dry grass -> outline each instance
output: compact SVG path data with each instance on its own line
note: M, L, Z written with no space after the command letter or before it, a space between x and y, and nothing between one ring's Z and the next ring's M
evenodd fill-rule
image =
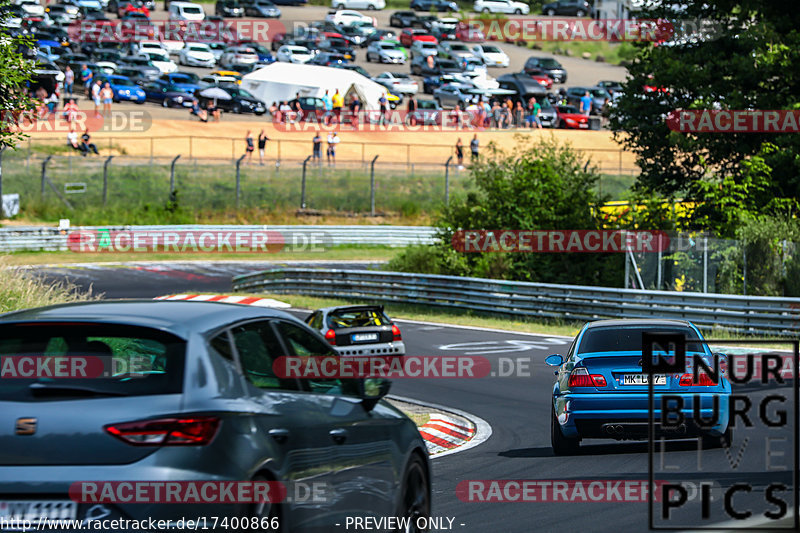
M9 267L0 262L0 313L55 304L89 300L99 298L99 295L81 292L76 286L65 283L49 283Z

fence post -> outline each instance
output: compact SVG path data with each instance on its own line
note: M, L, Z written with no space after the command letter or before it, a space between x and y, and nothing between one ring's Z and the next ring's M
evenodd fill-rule
M247 153L244 153L236 162L236 181L235 190L236 200L235 205L236 203L236 209L238 210L240 202L240 165L243 159L246 157Z
M179 154L172 160L170 172L170 194L175 193L175 167L177 160L182 156Z
M104 207L107 201L107 196L108 174L108 167L110 163L114 156L110 154L104 163L103 172L103 182L102 201Z
M453 157L452 154L447 160L445 164L445 203L449 205L449 166Z
M303 162L302 169L301 194L301 209L306 209L306 169L308 161L310 160L312 156L308 156Z
M48 163L52 159L52 155L48 155L42 163L41 178L41 183L40 200L44 202L45 189L47 177L46 179L46 171Z
M370 166L370 202L371 208L370 212L373 217L375 214L375 184L374 167L375 163L378 158L377 154L372 160Z
M708 238L709 237L705 236L703 242L704 242L703 257L703 292L706 293L708 292Z
M747 296L747 263L746 246L746 242L742 241L743 248L743 295Z
M191 135L189 138L189 155L191 161L193 158L193 138Z

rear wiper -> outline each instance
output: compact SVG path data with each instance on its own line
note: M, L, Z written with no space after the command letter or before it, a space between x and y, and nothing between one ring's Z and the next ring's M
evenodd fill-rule
M36 396L50 395L91 396L129 396L125 392L96 389L89 387L66 385L54 383L44 383L38 382L30 384L28 388L31 393Z

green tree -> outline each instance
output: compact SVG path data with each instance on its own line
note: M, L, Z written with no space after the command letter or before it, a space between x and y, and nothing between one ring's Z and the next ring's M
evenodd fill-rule
M680 12L663 7L641 14L645 17L664 17L670 20L703 19L708 24L705 39L672 46L639 45L640 52L630 67L624 93L612 114L611 125L619 141L635 153L642 171L636 187L671 198L684 197L704 204L693 221L694 229L710 229L723 236L733 236L745 214L779 212L800 195L800 136L795 134L745 133L710 133L688 134L671 131L666 124L668 113L680 109L800 109L800 70L796 66L800 60L800 12L774 0L688 0ZM663 91L644 92L645 85L668 89Z
M9 0L0 0L0 48L0 146L13 146L25 137L15 125L21 114L33 110L33 104L28 94L27 85L34 73L35 61L29 57L33 48L33 40L27 33L9 28L7 23L10 17L8 12Z
M517 137L515 145L522 147L506 152L491 144L481 162L470 167L475 189L462 198L455 199L442 209L437 221L442 239L438 246L411 249L390 263L388 269L542 282L618 286L623 282L623 258L621 254L539 253L459 253L452 249L451 240L456 230L500 229L523 230L575 230L600 228L602 224L597 206L605 200L596 193L597 172L571 148L552 141L531 142Z

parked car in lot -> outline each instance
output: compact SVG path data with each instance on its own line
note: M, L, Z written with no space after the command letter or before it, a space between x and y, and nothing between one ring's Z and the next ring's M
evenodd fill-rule
M591 16L593 13L592 5L586 0L557 0L557 1L544 4L542 7L542 13L549 16L561 15L564 16L576 16L578 17Z
M373 17L365 15L357 11L349 9L339 9L334 11L330 11L325 17L325 21L329 22L335 25L348 25L354 21L362 21L371 22L374 26L375 20Z
M320 50L330 52L341 54L349 61L356 61L356 49L346 40L341 38L331 37L320 41L318 45Z
M439 43L438 48L440 57L459 60L466 58L474 58L475 56L468 45L459 41L445 41Z
M612 97L612 99L616 99L619 95L620 96L623 90L623 86L620 82L604 80L605 81L599 81L596 85L607 90Z
M377 41L370 44L366 51L366 62L374 61L382 63L404 64L406 60L406 52L394 41Z
M189 2L181 2L171 1L169 5L169 20L178 21L187 21L200 22L205 19L205 13L201 5Z
M439 52L439 47L434 41L414 41L412 45L409 49L409 53L412 60L422 58L426 58L430 56L438 56Z
M415 75L426 77L427 76L436 76L444 74L448 74L459 73L463 70L460 64L456 60L438 58L434 58L433 65L429 65L426 57L418 56L411 61L411 73Z
M573 341L565 355L550 355L544 363L557 369L551 408L551 446L556 456L578 453L583 438L604 438L646 440L649 436L649 374L643 372L643 333L677 334L686 340L687 364L695 357L700 357L713 369L712 354L698 329L691 322L676 320L598 320L584 326ZM729 412L730 383L722 372L716 380L702 371L695 376L688 367L684 372L653 375L653 390L656 409L654 413L656 438L683 438L698 436L704 440L705 448L719 446L722 436L730 443ZM662 422L661 395L683 396L682 423L671 428ZM711 427L704 428L697 423L697 416L712 421Z
M418 99L416 111L407 113L405 120L407 124L426 125L441 125L445 112L437 101L429 99Z
M234 46L225 50L219 61L219 67L232 68L252 65L258 62L258 56L253 48L243 46Z
M432 10L439 12L449 12L454 13L459 10L457 3L451 0L412 0L410 4L410 8L415 11L420 11L429 12Z
M386 6L385 0L332 0L331 7L335 9L355 9L378 10L383 10Z
M477 57L482 60L485 65L497 67L508 67L510 62L509 56L497 46L493 44L476 44L471 47L472 53Z
M588 116L580 112L577 107L570 105L556 105L557 119L555 127L557 128L572 129L589 129L589 123Z
M366 305L343 306L318 309L306 318L305 322L313 329L320 332L328 342L342 356L405 355L405 348L399 327L384 313L383 306Z
M433 91L433 96L440 108L465 108L475 98L475 93L471 92L473 89L467 88L461 84L457 84L447 83L438 88Z
M389 23L390 27L404 28L408 27L412 27L413 23L417 19L417 15L412 11L396 11L390 16Z
M113 99L115 102L128 101L140 104L144 104L146 100L144 91L128 77L117 75L103 75L98 77L103 83L108 82L113 92Z
M149 51L140 53L138 57L146 58L151 64L159 69L163 73L169 73L176 72L178 68L174 61L172 61L166 51L148 50Z
M120 74L123 68L128 68L137 70L143 78L152 80L158 78L161 74L161 70L152 64L148 57L142 56L123 56L120 64Z
M173 85L166 81L159 79L140 83L145 94L146 100L160 104L164 107L183 107L190 108L197 99L189 92L179 86Z
M475 88L473 83L459 74L443 74L424 77L423 82L423 93L432 94L434 90L446 84L454 84L464 89L470 89Z
M556 60L552 58L534 56L527 59L523 69L525 73L530 75L543 73L552 78L555 83L565 83L567 80L567 72L561 64Z
M280 18L282 14L281 10L277 7L275 3L270 0L257 0L246 5L245 10L245 14L248 16L266 18Z
M344 64L348 62L344 55L339 53L327 52L319 52L307 63L310 64L324 66L331 66L335 64Z
M585 95L588 91L592 99L592 114L601 114L605 112L606 107L611 100L611 96L603 87L571 87L566 90L567 103L575 106L580 110L580 101Z
M431 35L427 30L416 28L406 28L400 33L399 40L402 45L408 48L412 46L414 42L423 41L438 44L437 39Z
M215 4L215 14L224 17L243 17L245 13L244 7L240 4L238 0L218 0Z
M305 47L292 45L283 45L278 49L276 57L278 61L293 63L306 63L313 58L312 52Z
M212 68L216 63L216 58L207 44L203 43L186 43L186 44L179 54L179 65L185 65Z
M525 15L529 14L530 9L528 4L511 0L475 0L473 7L473 11L480 13L503 13L510 14Z
M417 81L412 79L408 74L392 72L383 72L372 78L373 81L382 85L395 94L416 94L419 90L419 86Z
M330 530L343 514L415 517L430 517L430 466L426 446L413 420L383 400L391 384L383 379L297 379L278 376L274 368L280 357L338 356L321 334L285 312L261 307L211 302L141 301L134 300L67 304L5 314L0 319L0 356L52 357L53 353L114 363L115 373L91 379L37 377L0 380L0 464L5 465L0 487L6 509L13 509L15 519L91 520L99 516L175 522L198 511L198 503L130 504L123 498L97 505L76 503L74 488L84 481L115 491L110 484L124 481L151 491L153 482L183 482L183 501L193 502L187 482L200 492L201 483L278 481L293 493L310 474L333 498L240 504L206 501L199 507L210 516L256 519L256 523L278 524L286 531Z

